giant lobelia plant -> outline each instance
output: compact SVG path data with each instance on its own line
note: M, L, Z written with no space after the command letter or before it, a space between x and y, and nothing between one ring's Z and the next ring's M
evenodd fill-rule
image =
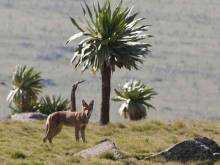
M74 51L74 55L71 61L72 63L76 62L74 67L77 68L81 65L82 67L82 71L89 69L93 71L93 72L100 71L101 75L102 85L102 94L101 113L100 122L103 126L109 122L110 99L111 85L111 77L116 68L124 68L130 70L135 69L139 69L138 64L142 64L145 56L149 53L149 47L152 46L148 43L142 41L147 38L152 36L145 34L148 29L148 25L140 25L144 18L137 18L139 12L133 12L131 7L126 8L122 7L123 3L122 1L114 8L110 0L106 0L104 4L102 5L98 2L91 7L86 3L82 5L82 9L84 17L84 24L80 25L74 18L70 17L72 23L80 32L72 36L67 40L66 44L78 38L83 37Z
M7 100L10 104L11 109L15 112L29 112L34 111L36 110L35 106L37 105L37 100L39 95L42 91L43 86L44 87L41 76L41 72L36 71L33 67L23 66L18 65L16 68L15 72L13 73L12 82L12 89L9 94L7 98Z
M131 120L139 120L145 118L147 114L147 109L153 108L154 110L155 108L150 102L153 97L158 94L154 91L154 89L146 85L145 85L139 81L135 80L133 81L127 82L123 87L117 90L116 88L115 91L116 95L113 99L113 101L125 102L121 105L121 106L119 110L119 114L125 118L129 118Z

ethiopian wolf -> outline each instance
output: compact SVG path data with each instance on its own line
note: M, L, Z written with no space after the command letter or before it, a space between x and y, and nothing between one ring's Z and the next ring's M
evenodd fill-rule
M62 126L64 125L68 126L75 127L75 135L76 141L79 141L80 134L83 141L84 142L86 142L85 135L85 130L86 126L88 123L93 109L94 101L94 100L91 101L89 105L83 100L82 101L82 111L78 112L64 111L60 111L53 113L49 115L46 122L46 126L45 137L43 138L43 142L46 142L47 140L51 143L52 143L52 139L62 130Z

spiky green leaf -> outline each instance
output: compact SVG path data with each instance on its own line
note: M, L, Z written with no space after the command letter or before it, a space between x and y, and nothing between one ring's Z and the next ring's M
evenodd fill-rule
M72 36L67 40L66 45L70 42L76 39L81 37L81 35L82 37L84 33L82 32L78 32L80 33L77 33Z
M120 101L131 102L134 104L140 104L145 105L148 109L151 108L155 109L153 105L148 102L157 94L154 90L154 89L150 87L145 85L140 81L132 80L134 81L130 81L126 83L125 83L123 87L119 89L115 89L116 96L111 100L116 101Z
M86 69L96 70L101 69L104 63L110 64L113 72L115 67L121 68L132 69L139 69L138 65L143 63L144 57L148 54L149 50L150 44L141 42L150 35L147 34L145 35L148 25L139 25L145 18L137 18L138 13L132 13L132 7L123 8L122 1L114 8L109 0L106 0L102 6L99 2L93 4L91 8L86 2L82 6L82 10L84 14L85 19L85 23L83 29L71 16L71 20L74 25L79 30L88 36L88 40L79 43L75 51L78 55L73 58L76 63L75 67L83 66L83 70ZM89 44L91 48L85 50L85 49Z

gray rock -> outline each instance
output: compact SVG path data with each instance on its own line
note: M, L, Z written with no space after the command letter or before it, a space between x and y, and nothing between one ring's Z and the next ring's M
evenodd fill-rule
M212 152L213 153L220 153L220 147L215 141L210 139L206 137L199 137L195 138L195 140L204 144L208 147L209 147L209 148Z
M6 83L4 81L0 81L0 85L5 86L6 86Z
M148 159L162 158L168 161L196 161L198 160L207 161L205 160L210 161L218 160L219 158L220 151L219 149L219 145L214 141L208 138L204 137L200 137L192 140L187 140L179 143L161 152L150 156L145 158L145 159L150 160Z
M184 141L178 144L177 144L166 151L167 152L162 153L162 156L164 156L166 160L178 160L182 161L197 160L212 160L213 158L213 154L210 149L210 148L203 144L197 141L193 140L186 140L188 141Z
M119 151L114 142L110 141L112 140L104 139L106 140L103 140L98 144L93 147L80 151L80 152L75 154L75 156L79 156L83 158L88 158L97 157L102 155L106 153L112 153L112 157L114 158L111 158L115 160L122 159L124 157L122 153Z
M12 115L11 118L12 120L21 121L32 121L39 120L43 120L47 118L47 115L41 114L43 113L35 112L32 112L28 113L21 113Z

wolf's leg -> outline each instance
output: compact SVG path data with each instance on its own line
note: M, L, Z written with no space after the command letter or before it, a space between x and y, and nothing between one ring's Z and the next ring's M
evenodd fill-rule
M53 144L52 143L52 139L54 138L49 137L51 138L48 138L49 143Z
M53 135L54 128L50 128L50 129L47 135L47 140L48 138L49 143L52 143Z
M47 139L46 135L43 139L44 144L45 143Z
M44 144L47 140L48 138L49 129L49 125L47 123L45 129L45 134L43 140Z
M46 142L47 138L48 130L47 132L48 128L46 128L45 134L43 140L44 144Z
M52 121L52 117L50 114L47 119L46 123L45 127L46 125L45 130L45 134L43 140L44 144L47 140L49 140L51 134L52 124L50 124L54 121Z
M79 140L79 133L80 129L77 127L75 127L75 138L78 143Z
M84 126L80 129L81 135L81 137L84 143L86 142L85 135L85 126Z
M62 128L62 124L60 124L57 126L56 127L54 130L53 137L54 137L61 132Z
M53 126L50 130L49 132L49 136L48 139L51 144L53 139L59 132L60 134L60 132L62 128L62 124L53 124Z
M54 136L54 128L51 128L49 132L48 133L47 138L50 144L51 142L52 144L52 140Z

